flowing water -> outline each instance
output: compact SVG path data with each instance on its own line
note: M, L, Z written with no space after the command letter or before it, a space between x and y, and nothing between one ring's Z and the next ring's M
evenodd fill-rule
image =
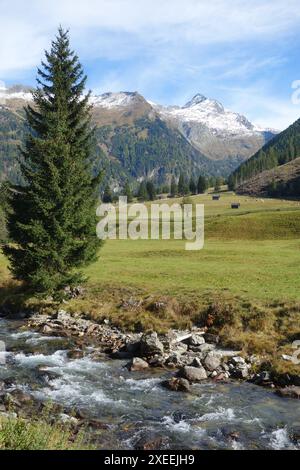
M20 329L21 324L15 321L0 320L0 339L6 343L6 353L0 353L0 379L11 380L11 388L19 388L41 401L50 401L61 404L69 409L80 410L87 418L100 420L106 427L99 437L99 448L120 449L133 449L140 438L164 438L168 449L300 449L300 445L292 437L293 433L300 430L300 402L296 400L283 399L276 396L274 392L248 383L207 383L194 385L190 394L168 391L160 385L161 381L169 377L175 373L154 370L145 372L129 372L124 367L126 361L106 359L95 361L92 356L95 350L93 346L86 346L83 358L71 359L69 351L75 348L72 340L42 335L36 332Z

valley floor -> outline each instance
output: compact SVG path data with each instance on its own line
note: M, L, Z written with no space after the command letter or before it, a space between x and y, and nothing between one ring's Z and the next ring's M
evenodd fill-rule
M88 280L83 297L69 300L63 307L70 311L84 313L94 319L110 318L116 325L130 330L148 329L165 330L169 328L185 327L191 324L210 321L212 329L221 334L225 343L237 343L254 352L266 352L270 354L278 347L289 350L291 341L300 335L299 305L300 263L300 201L258 199L222 191L220 201L212 201L211 193L193 197L193 202L203 203L205 207L205 249L197 251L184 251L184 241L172 240L144 241L118 240L106 242L100 252L98 261L85 270ZM11 281L3 255L0 259L0 271L2 286L0 293L0 302L24 303L30 308L40 308L42 301L26 297L20 288ZM42 304L43 309L58 308L45 300ZM278 368L284 370L291 367L280 360ZM239 210L231 209L231 202L241 203ZM168 199L162 202L172 203L177 201Z

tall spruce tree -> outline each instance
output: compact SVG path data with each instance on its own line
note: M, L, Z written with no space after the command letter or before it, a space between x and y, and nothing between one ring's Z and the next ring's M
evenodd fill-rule
M190 193L194 195L195 193L196 195L197 190L197 186L193 178L191 177L189 184L189 189Z
M176 182L176 180L174 176L172 176L172 178L170 188L170 196L174 198L175 197L176 197L178 190L178 186Z
M156 196L156 189L154 185L151 181L149 181L146 183L146 187L148 195L149 200L151 201L155 200Z
M106 185L103 193L102 200L103 203L112 203L113 201L113 195L111 190L109 186L110 185Z
M208 183L205 177L200 175L198 180L197 187L197 191L199 194L203 194L207 190L208 184Z
M181 173L179 178L178 185L178 191L180 195L185 195L189 193L189 187L186 178L183 173Z
M147 190L147 186L145 181L142 181L139 187L137 196L139 201L145 201L149 199L148 191Z
M133 201L133 195L131 189L131 188L128 181L125 184L123 192L123 195L127 197L127 202L129 203Z
M4 251L8 257L14 277L25 282L36 291L52 291L73 283L82 281L82 275L77 269L95 260L100 242L96 235L96 218L95 209L99 176L93 177L89 162L91 157L93 136L90 119L89 93L83 96L87 78L76 55L70 48L68 32L60 28L51 48L50 52L46 52L46 58L38 72L37 82L38 86L34 94L34 104L26 108L27 123L30 130L22 153L21 170L25 181L25 185L11 188L8 213L8 231L12 243L5 246Z

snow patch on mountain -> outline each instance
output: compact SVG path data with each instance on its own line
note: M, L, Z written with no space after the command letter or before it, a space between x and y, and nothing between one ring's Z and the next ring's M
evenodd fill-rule
M126 107L136 103L140 96L137 92L123 92L115 93L110 92L99 95L92 95L90 100L93 105L109 109L119 107Z

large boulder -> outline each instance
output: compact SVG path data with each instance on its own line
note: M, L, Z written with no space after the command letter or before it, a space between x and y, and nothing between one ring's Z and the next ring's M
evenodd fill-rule
M203 362L204 367L208 370L211 371L213 371L217 369L221 364L221 356L215 351L210 351L206 356Z
M143 335L141 339L140 348L140 350L141 356L146 357L153 356L156 354L163 354L164 352L164 347L161 341L160 341L156 332L151 332L153 333L148 333Z
M203 336L198 334L192 334L188 340L188 344L191 346L199 346L205 343L205 340Z
M178 373L179 377L181 377L186 379L190 382L200 382L203 380L207 379L207 375L206 370L202 367L201 367L184 366Z

